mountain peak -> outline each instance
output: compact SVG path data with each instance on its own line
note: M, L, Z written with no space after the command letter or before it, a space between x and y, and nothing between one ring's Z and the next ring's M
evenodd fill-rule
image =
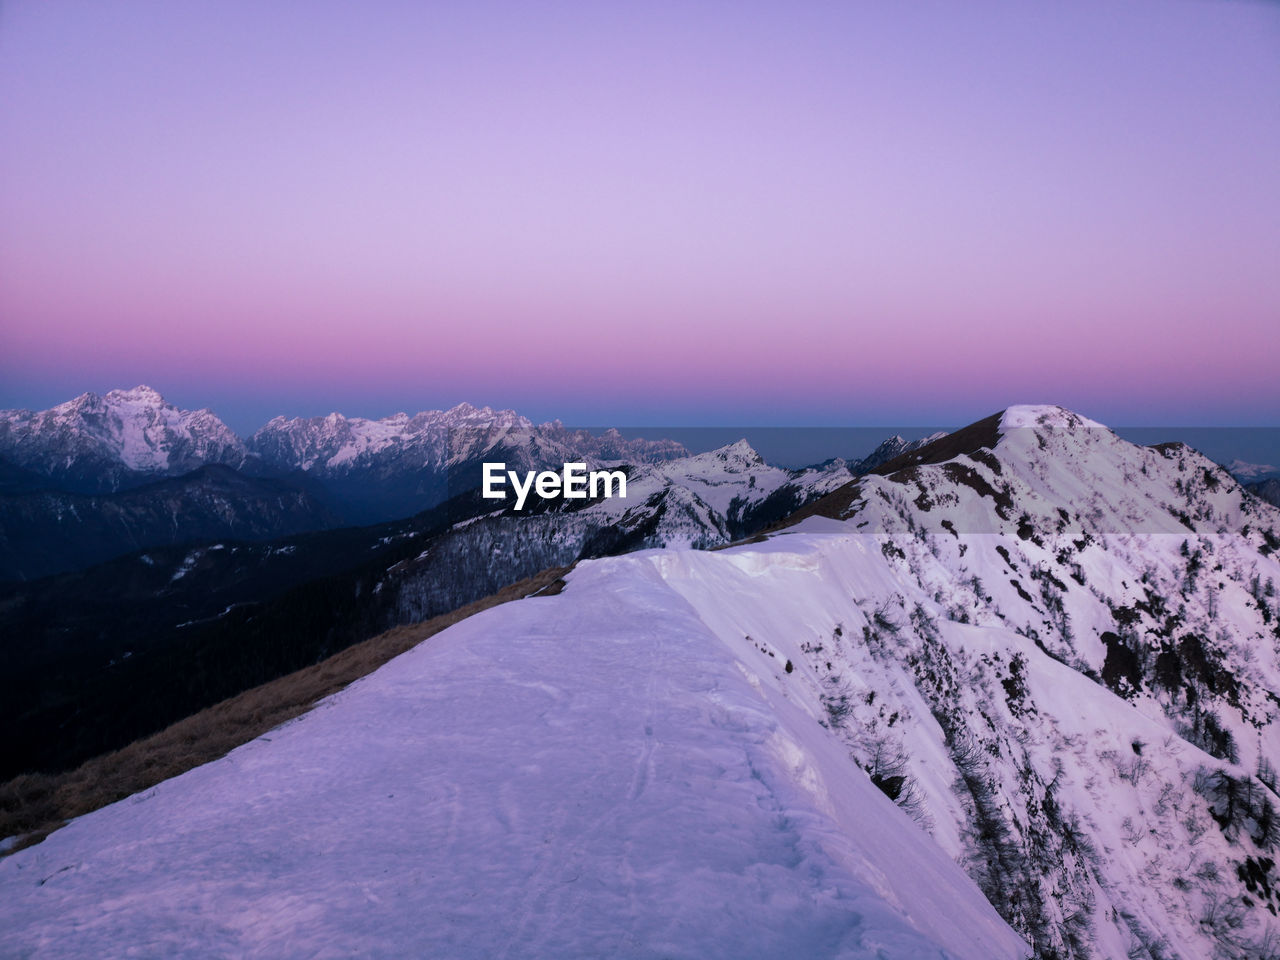
M1102 424L1085 417L1059 405L1044 404L1040 405L1015 405L1008 408L1002 413L1000 425L1002 432L1019 428L1082 429L1108 429Z
M491 416L494 414L494 410L488 406L478 406L466 401L464 401L445 411L446 414L453 414L459 416L472 416L476 415Z
M114 389L108 392L104 398L108 401L142 403L149 405L160 406L167 405L164 397L153 388L146 385L140 385L129 389Z
M746 438L742 438L734 442L709 452L708 456L724 461L738 461L750 464L763 463L763 459Z
M242 443L218 417L208 410L182 411L166 401L158 391L144 384L128 389L112 389L104 397L90 392L42 412L5 412L8 425L4 455L23 468L41 474L79 492L105 492L130 484L142 477L186 472L207 463L240 464L247 454Z

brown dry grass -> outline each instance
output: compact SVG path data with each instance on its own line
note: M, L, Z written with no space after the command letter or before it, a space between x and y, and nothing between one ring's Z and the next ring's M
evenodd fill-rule
M157 733L61 774L23 774L0 785L0 838L17 836L21 839L7 853L37 843L69 820L110 804L221 756L310 709L317 701L341 689L451 625L493 606L532 595L551 596L561 592L568 567L550 569L456 610L415 625L400 626L352 646L319 663L244 692L190 716Z

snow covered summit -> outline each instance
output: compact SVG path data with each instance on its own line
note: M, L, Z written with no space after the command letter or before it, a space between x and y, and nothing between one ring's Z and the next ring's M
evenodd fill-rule
M90 392L40 413L26 410L0 411L0 456L20 467L57 480L69 488L87 493L111 490L147 479L190 471L209 463L239 466L248 456L243 442L210 410L180 411L149 386L140 386L127 390L111 390L104 397Z

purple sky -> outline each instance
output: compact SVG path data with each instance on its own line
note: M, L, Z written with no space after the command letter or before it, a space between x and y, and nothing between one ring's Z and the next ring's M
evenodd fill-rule
M472 402L515 407L532 416L598 423L958 423L1014 402L1061 402L1110 423L1280 424L1280 4L1211 0L967 3L428 4L14 1L0 7L0 406L43 407L82 392L149 382L181 406L211 406L244 431L276 412L379 414Z

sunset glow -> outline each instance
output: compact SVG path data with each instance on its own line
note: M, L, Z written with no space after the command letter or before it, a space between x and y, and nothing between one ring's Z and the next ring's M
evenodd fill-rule
M469 401L584 422L958 423L1016 401L1058 402L1112 422L1276 424L1280 346L1280 7L1259 2L1104 2L1072 4L827 4L571 5L8 3L0 18L0 406L44 407L84 391L148 382L180 405L210 405L244 431L276 412L386 414Z

